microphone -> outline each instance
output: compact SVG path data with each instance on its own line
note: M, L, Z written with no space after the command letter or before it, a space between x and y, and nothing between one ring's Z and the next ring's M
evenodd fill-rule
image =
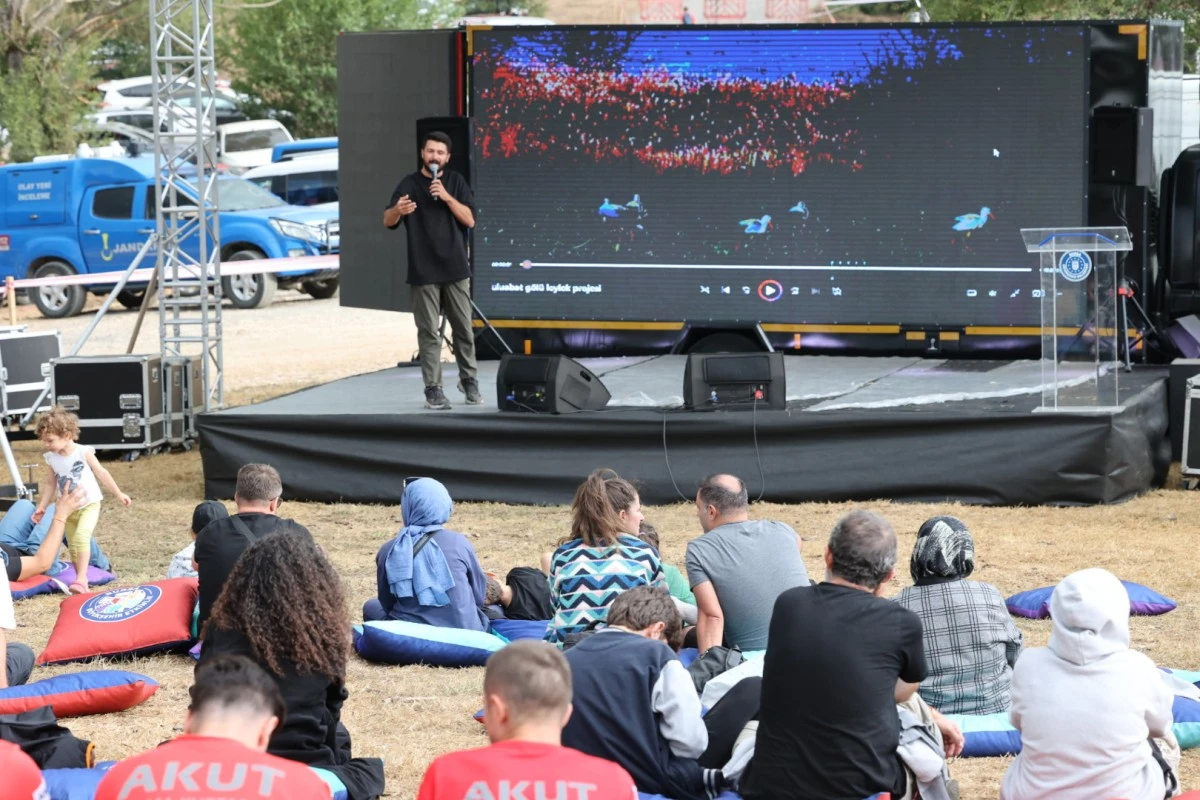
M436 181L438 178L439 168L437 164L433 162L429 167L431 174L433 180ZM435 196L435 200L437 199Z

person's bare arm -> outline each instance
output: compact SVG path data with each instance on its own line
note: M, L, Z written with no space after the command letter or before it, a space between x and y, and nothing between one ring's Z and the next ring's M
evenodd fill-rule
M56 476L52 469L47 464L41 472L41 479L39 483L39 498L37 506L32 516L32 520L35 525L40 523L47 507L54 503L57 497L57 481Z
M445 203L458 222L466 228L473 228L475 224L475 217L470 207L459 201L445 189L440 180L435 180L431 183L430 192L435 198Z
M724 622L723 612L711 581L706 581L692 588L697 604L697 637L698 649L702 653L714 646L723 644Z
M894 698L896 703L903 703L908 701L918 689L919 683L909 683L898 678L895 685Z
M396 204L385 210L383 220L385 227L392 228L396 227L402 219L404 217L414 212L417 207L415 202L410 199L408 195L403 195L397 200Z
M939 730L942 736L944 753L947 758L955 757L961 754L965 743L965 737L957 724L950 720L935 709L930 708L930 713L935 725Z
M129 507L132 501L128 495L121 491L121 490L107 469L103 467L92 452L87 452L85 455L86 462L96 476L99 483L109 490L121 503L124 507Z

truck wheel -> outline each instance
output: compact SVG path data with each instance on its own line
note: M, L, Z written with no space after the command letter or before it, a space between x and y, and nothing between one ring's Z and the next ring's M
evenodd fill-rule
M332 297L338 292L339 278L330 278L323 280L315 280L303 282L301 286L304 292L308 294L315 299L327 299Z
M233 276L221 278L223 293L236 308L250 309L268 306L273 301L277 288L277 280L274 274L265 273ZM223 261L232 262L263 259L265 256L257 250L241 250Z
M125 290L117 294L116 300L127 309L136 310L140 309L145 294L145 290Z
M39 287L30 290L34 302L43 316L50 318L65 318L79 314L86 302L87 292L85 287L81 285L71 286L51 286ZM32 277L39 278L77 274L76 270L69 264L59 261L48 261L37 268Z

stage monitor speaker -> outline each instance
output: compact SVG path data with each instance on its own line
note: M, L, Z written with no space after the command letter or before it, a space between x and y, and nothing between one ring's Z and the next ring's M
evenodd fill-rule
M1125 186L1154 187L1156 183L1153 159L1153 111L1149 108L1126 106L1104 106L1093 109L1091 123L1091 151L1092 179L1093 183Z
M451 148L450 159L446 166L448 170L459 172L466 180L469 186L473 186L472 156L473 138L473 121L470 117L448 116L419 118L416 122L418 163L420 168L420 154L425 137L432 132L439 131L446 134L451 140Z
M751 410L757 407L777 409L786 409L786 385L782 353L728 354L709 354L691 353L686 364L683 389L685 406L694 410Z
M603 410L612 397L599 377L572 359L561 355L544 356L504 354L500 362L497 377L497 394L500 411L518 411L559 414L585 410Z

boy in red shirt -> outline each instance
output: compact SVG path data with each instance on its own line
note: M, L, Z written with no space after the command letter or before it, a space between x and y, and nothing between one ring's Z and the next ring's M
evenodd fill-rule
M5 796L17 800L51 800L41 772L32 758L16 745L0 739L0 775L4 776Z
M195 671L195 683L190 690L191 701L184 727L185 734L154 749L116 764L99 784L94 800L295 800L330 800L330 789L307 765L269 755L265 752L271 735L285 715L285 704L274 681L262 669L244 656L220 656L204 660Z
M484 723L492 746L447 754L435 760L426 771L417 800L461 800L465 798L554 797L560 800L636 800L637 794L633 779L619 765L560 746L561 731L571 713L572 683L568 663L557 648L541 641L523 640L508 645L488 658L484 682Z

